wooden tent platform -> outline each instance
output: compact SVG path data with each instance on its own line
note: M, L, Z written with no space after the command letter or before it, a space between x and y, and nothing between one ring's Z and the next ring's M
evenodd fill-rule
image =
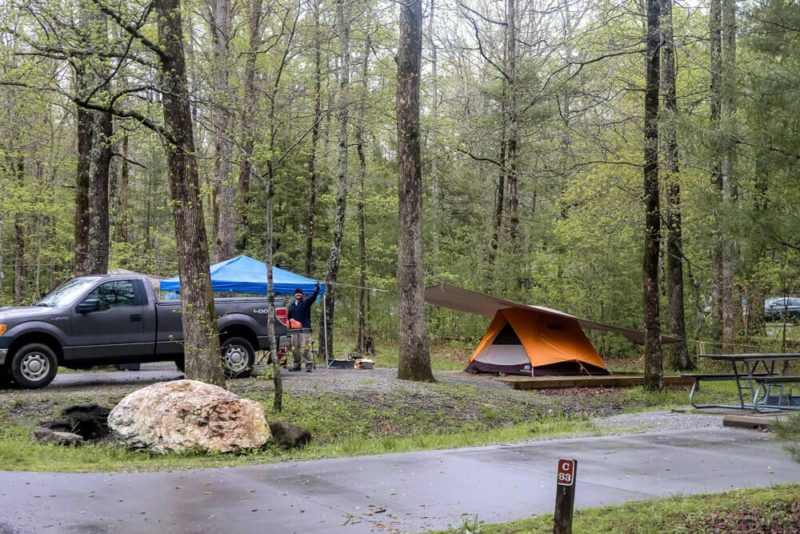
M513 389L524 390L549 389L583 387L625 387L640 386L644 384L644 375L622 375L590 376L547 376L537 377L515 376L507 376L496 378ZM664 376L664 385L668 387L691 386L693 382L692 377L670 376Z

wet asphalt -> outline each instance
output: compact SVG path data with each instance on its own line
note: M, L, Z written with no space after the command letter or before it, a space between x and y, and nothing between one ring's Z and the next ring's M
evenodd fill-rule
M576 507L584 508L687 494L706 493L800 481L800 467L767 433L727 428L708 428L695 430L602 437L559 439L525 444L397 454L218 469L132 474L72 474L0 472L0 533L275 533L328 533L415 532L459 526L461 514L475 514L486 522L508 521L554 511L557 458L577 458Z

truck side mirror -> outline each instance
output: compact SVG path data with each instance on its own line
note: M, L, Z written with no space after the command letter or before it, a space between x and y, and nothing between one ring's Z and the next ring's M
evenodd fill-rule
M86 299L78 304L77 309L77 313L87 313L100 310L100 304L98 299Z

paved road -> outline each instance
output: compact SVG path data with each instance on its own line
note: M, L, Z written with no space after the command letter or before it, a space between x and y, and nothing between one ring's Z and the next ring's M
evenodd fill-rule
M688 431L641 434L612 437L562 439L518 445L460 449L197 471L132 474L57 474L0 472L0 532L163 533L324 533L415 532L458 525L460 513L478 513L481 519L491 522L507 521L553 511L556 461L560 455L579 459L576 506L583 508L670 496L800 481L800 468L769 435L752 431L714 428Z

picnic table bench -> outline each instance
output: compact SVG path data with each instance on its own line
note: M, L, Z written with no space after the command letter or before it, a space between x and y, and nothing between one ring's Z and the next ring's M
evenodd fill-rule
M682 375L694 379L689 396L690 404L696 408L725 408L748 409L757 411L792 410L800 410L800 396L794 398L791 394L791 384L800 384L800 376L789 375L791 362L800 362L800 353L748 353L744 354L700 354L701 358L730 363L732 373L688 374ZM738 400L738 404L697 404L695 397L702 381L735 381Z

